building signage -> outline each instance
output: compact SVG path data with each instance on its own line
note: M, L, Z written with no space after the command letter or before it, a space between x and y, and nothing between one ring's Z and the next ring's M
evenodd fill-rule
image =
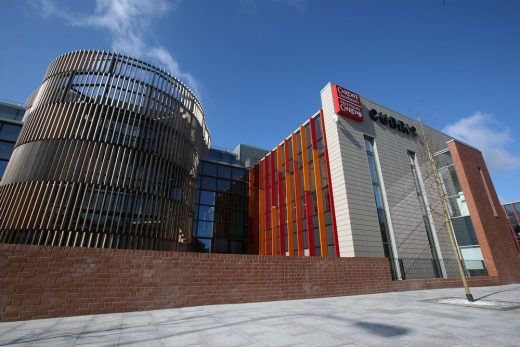
M394 129L396 129L403 133L408 134L415 137L417 136L417 130L415 126L411 126L408 124L400 120L396 120L395 118L382 113L374 109L370 109L369 114L370 118L375 121L378 121L382 124Z
M359 95L348 90L340 86L334 84L332 87L333 100L336 114L355 120L360 122L363 121L363 117L362 108Z

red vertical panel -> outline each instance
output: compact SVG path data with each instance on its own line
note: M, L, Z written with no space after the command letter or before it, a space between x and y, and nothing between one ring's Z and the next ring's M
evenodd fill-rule
M281 146L278 146L277 154L278 158L277 162L278 176L278 189L279 223L279 242L280 246L279 247L281 256L285 256L286 251L285 250L285 224L284 191L284 183L282 169L282 150Z
M314 256L315 254L314 229L313 224L312 198L310 191L305 191L305 204L306 206L305 210L306 216L307 234L309 253L310 256Z
M298 151L298 144L297 137L296 133L293 133L291 139L292 144L293 164L294 190L294 197L296 216L295 215L296 224L297 238L297 242L298 256L304 256L303 226L303 220L301 204L301 186L299 166Z
M272 207L277 207L277 197L276 174L276 153L274 149L270 153L270 176L271 184L270 188L271 196L271 205L270 207L271 213L276 213L277 209L272 210ZM277 242L277 235L272 231L276 231L278 225L271 225L271 243ZM271 221L277 221L279 217L274 218L274 220L272 215L271 217ZM274 246L271 246L272 252L274 256Z
M311 190L309 164L307 152L307 139L306 130L305 126L300 126L300 136L302 153L304 188L304 196L306 208L305 208L307 231L308 247L310 256L314 256L315 254L314 232L313 221Z
M326 136L323 111L324 110L320 109L320 118L322 130L322 134L324 143L324 155L326 166L329 197L330 208L333 231L334 246L336 258L340 256L338 236L336 218L331 179L329 158L328 151Z
M254 180L254 191L253 212L252 214L253 218L252 222L253 228L253 252L255 254L259 254L259 225L258 221L259 199L259 167L260 166L256 165L253 170Z
M270 153L270 166L271 186L271 207L274 206L276 207L277 205L276 184L275 186L276 180L276 153L273 149Z
M269 235L270 235L268 231L270 227L270 212L271 208L270 203L269 175L269 158L267 155L264 160L264 180L265 194L264 198L265 208L265 219L264 223L265 227L265 254L270 255L271 244Z

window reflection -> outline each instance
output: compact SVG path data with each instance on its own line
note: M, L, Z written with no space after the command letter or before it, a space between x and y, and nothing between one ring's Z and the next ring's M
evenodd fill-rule
M234 154L212 149L208 154L206 159L201 161L198 177L198 187L195 199L197 210L195 217L192 250L201 252L242 253L247 252L248 219L247 214L247 169L233 164L238 162Z

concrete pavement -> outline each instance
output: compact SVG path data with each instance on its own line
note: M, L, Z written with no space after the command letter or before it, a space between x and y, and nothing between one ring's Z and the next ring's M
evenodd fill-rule
M204 306L140 312L83 316L4 323L0 324L0 345L21 346L217 346L433 346L520 346L520 284L503 286L472 288L473 294L477 301L477 305L467 306L460 304L460 300L445 300L453 298L464 298L464 293L462 288L389 293L329 298L258 303Z

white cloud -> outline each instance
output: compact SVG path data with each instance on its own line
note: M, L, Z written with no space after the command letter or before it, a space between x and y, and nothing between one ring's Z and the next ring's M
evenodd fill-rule
M520 157L512 153L510 149L516 147L514 139L510 131L497 121L493 115L478 111L468 117L462 118L454 123L448 125L443 129L448 135L474 146L481 150L488 166L490 170L495 172L512 170L520 168Z
M177 77L185 82L194 90L198 91L198 82L191 74L182 70L173 55L163 45L153 45L149 44L151 34L150 26L153 20L162 16L169 11L175 2L164 0L96 0L96 5L94 13L78 13L59 5L55 0L40 0L40 8L42 15L46 18L58 17L64 20L70 25L101 30L105 30L109 35L112 50L143 59L149 60L163 67Z

